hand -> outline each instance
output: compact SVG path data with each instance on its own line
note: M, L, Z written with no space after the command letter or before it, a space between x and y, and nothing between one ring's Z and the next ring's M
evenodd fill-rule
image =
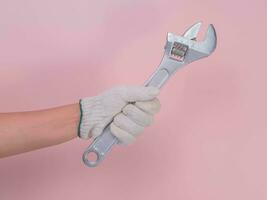
M80 100L81 116L79 130L79 136L84 139L92 137L94 138L100 135L105 127L114 119L114 120L111 124L111 131L119 140L122 144L129 144L135 141L136 138L143 132L144 128L152 123L153 115L159 111L160 107L159 100L155 98L159 93L159 89L152 87L130 86L122 86L118 87L115 87L97 96L84 98Z

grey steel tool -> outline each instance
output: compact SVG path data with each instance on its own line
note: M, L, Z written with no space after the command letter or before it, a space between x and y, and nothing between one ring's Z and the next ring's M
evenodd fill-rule
M201 25L200 21L189 28L182 36L178 36L171 33L167 33L167 39L165 47L164 46L165 51L163 57L159 66L149 79L145 82L144 86L153 86L159 88L161 88L174 73L180 68L192 62L208 56L215 50L217 41L216 34L214 27L212 24L209 25L206 33L204 41L195 41ZM117 138L111 134L110 125L107 125L100 136L95 139L91 144L85 151L83 155L83 160L86 165L90 167L94 167L98 165L105 157L115 144L119 142ZM89 159L89 154L95 154L95 159L93 160Z

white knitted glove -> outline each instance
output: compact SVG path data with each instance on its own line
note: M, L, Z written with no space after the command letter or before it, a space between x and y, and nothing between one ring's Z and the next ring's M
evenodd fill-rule
M100 135L105 127L114 119L114 120L111 124L111 131L119 140L122 144L131 144L139 134L143 131L144 127L150 125L152 122L152 115L159 111L160 107L159 101L155 97L159 94L159 90L153 87L131 86L119 86L111 89L97 96L84 98L80 100L81 115L78 136L84 139L94 138ZM127 104L135 102L135 104Z

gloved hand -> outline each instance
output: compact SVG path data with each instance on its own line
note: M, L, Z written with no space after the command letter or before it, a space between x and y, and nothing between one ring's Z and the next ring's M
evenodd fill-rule
M80 100L81 115L78 136L84 139L94 138L100 135L105 127L114 119L114 120L111 124L111 133L116 136L121 143L125 144L129 144L135 141L136 137L142 133L145 127L151 124L153 119L153 115L159 111L160 107L159 101L156 97L159 93L158 89L153 87L131 86L119 86L111 89L97 96L84 98ZM128 103L136 102L133 104L128 104Z

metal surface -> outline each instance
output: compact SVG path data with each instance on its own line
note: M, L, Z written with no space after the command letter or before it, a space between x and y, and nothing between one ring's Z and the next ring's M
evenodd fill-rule
M165 51L163 57L159 66L149 79L145 82L144 86L153 86L159 88L161 88L167 81L179 68L199 59L203 58L208 56L215 50L217 41L216 34L215 30L213 25L209 24L204 40L200 42L196 41L197 35L201 26L201 22L198 22L189 28L182 36L178 36L171 33L167 33L167 39L165 47ZM105 157L114 145L118 143L118 139L111 134L110 129L110 125L107 125L102 134L94 140L92 144L86 149L83 155L83 160L86 165L90 167L94 167L98 165ZM92 160L88 159L89 154L96 154L96 160Z

